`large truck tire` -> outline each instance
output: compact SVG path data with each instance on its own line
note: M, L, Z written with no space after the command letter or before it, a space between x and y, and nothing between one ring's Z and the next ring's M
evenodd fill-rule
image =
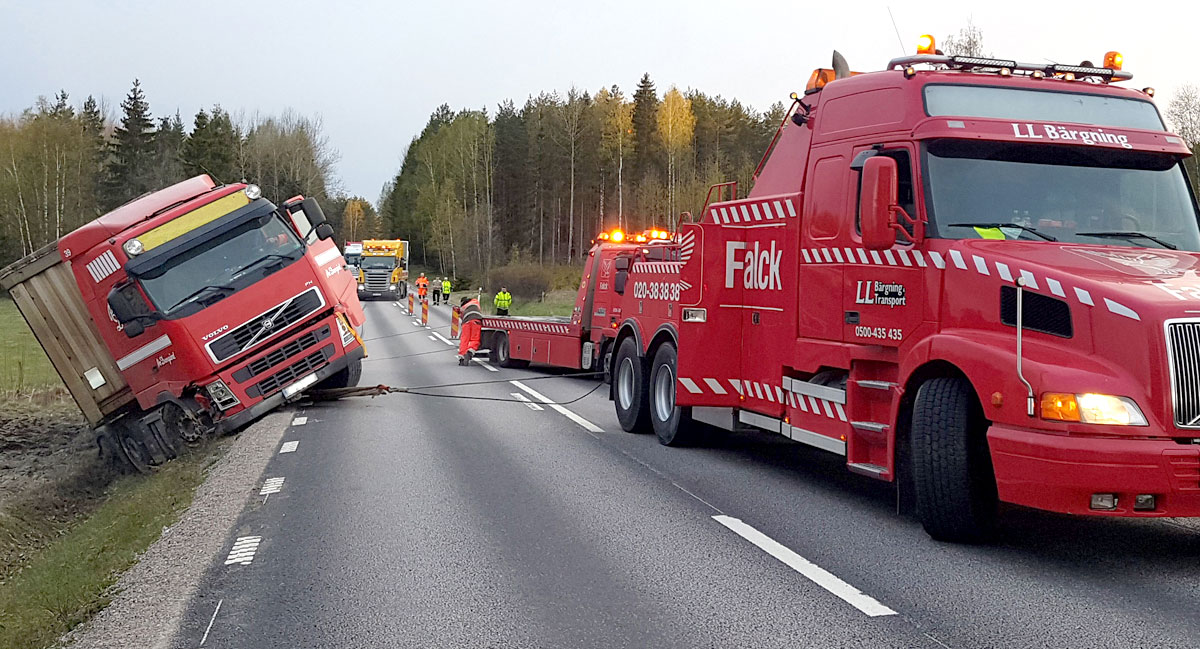
M649 387L648 374L644 360L638 356L638 348L636 340L632 337L628 337L619 344L614 367L613 390L615 407L619 423L624 431L634 433L648 433L652 429L648 400Z
M663 343L657 350L651 364L649 387L649 413L653 429L660 443L667 446L684 446L694 441L696 431L691 421L690 408L681 408L676 403L677 367L678 360L676 348L672 343Z
M988 449L983 418L974 406L973 389L963 378L943 377L927 380L919 389L914 403L911 433L911 456L918 517L927 533L936 540L960 543L977 543L987 541L995 531L998 503L996 483Z
M508 335L504 332L498 331L493 334L491 347L494 351L494 359L499 366L503 368L515 368L519 369L528 367L530 361L522 359L513 359L510 355L510 347Z
M360 381L362 370L362 358L356 358L349 363L349 365L338 372L330 376L320 383L315 386L314 389L334 389L341 388L356 387Z
M129 421L128 416L113 423L109 429L115 438L115 444L124 460L126 465L139 473L148 474L152 472L155 466L161 463L154 454L136 422Z

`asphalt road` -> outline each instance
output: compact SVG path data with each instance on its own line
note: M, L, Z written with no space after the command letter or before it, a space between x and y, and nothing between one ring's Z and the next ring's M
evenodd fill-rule
M304 406L283 438L296 449L275 455L259 480L278 492L254 496L225 542L231 553L209 569L185 619L179 647L486 647L1200 647L1200 525L1177 521L1084 520L1027 511L1007 512L1003 537L992 546L954 546L931 541L912 518L896 514L894 492L886 485L846 472L841 459L767 433L711 433L695 448L674 449L620 430L607 397L594 380L456 364L453 349L390 302L369 303L363 384L426 386L491 381L425 391L474 399L403 395ZM449 308L433 307L433 332L448 334ZM557 411L511 380L566 407Z

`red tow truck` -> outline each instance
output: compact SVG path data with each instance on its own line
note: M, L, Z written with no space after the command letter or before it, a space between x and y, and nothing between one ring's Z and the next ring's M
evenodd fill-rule
M707 204L698 222L684 224L669 244L618 247L602 241L591 251L575 314L558 338L518 319L485 321L496 334L531 346L524 359L588 368L587 343L612 379L611 396L625 431L653 430L667 446L687 443L698 421L728 429L752 426L843 456L850 471L911 488L918 516L929 534L941 540L976 542L993 531L1000 502L1071 514L1133 517L1200 516L1200 217L1181 162L1192 152L1166 129L1147 89L1116 86L1131 77L1111 51L1102 66L1047 64L940 54L928 37L919 54L892 60L883 72L850 73L835 54L835 69L817 69L776 133L746 197ZM587 291L592 285L612 287L612 297Z
M0 285L10 293L87 419L98 429L100 448L144 471L173 457L185 446L207 434L233 431L313 387L347 387L357 384L365 351L355 329L365 321L353 277L332 239L333 232L315 199L296 197L275 206L252 184L217 185L207 176L198 176L132 201L62 237L59 241L0 271Z

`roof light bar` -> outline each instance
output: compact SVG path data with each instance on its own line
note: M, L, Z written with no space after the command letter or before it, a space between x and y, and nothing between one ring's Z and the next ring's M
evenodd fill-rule
M1087 77L1098 77L1106 82L1132 79L1133 75L1129 72L1122 70L1114 70L1110 68L1054 64L1024 63L1011 60L994 59L981 57L951 56L928 54L920 54L892 59L886 69L905 69L907 74L907 68L920 64L939 65L966 71L971 69L994 70L998 71L1006 67L1014 73L1022 72L1029 73L1040 71L1047 76L1073 74L1078 78Z

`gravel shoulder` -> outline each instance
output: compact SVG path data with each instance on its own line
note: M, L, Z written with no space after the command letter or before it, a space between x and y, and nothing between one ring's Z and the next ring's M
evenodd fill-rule
M292 415L291 409L274 412L240 433L233 440L224 456L213 465L205 482L197 489L191 505L176 524L164 530L162 536L145 553L137 564L122 576L115 587L111 604L89 621L66 636L63 644L74 649L126 648L130 647L165 648L171 645L185 611L203 575L214 563L224 549L225 535L254 494L264 468L276 451Z

